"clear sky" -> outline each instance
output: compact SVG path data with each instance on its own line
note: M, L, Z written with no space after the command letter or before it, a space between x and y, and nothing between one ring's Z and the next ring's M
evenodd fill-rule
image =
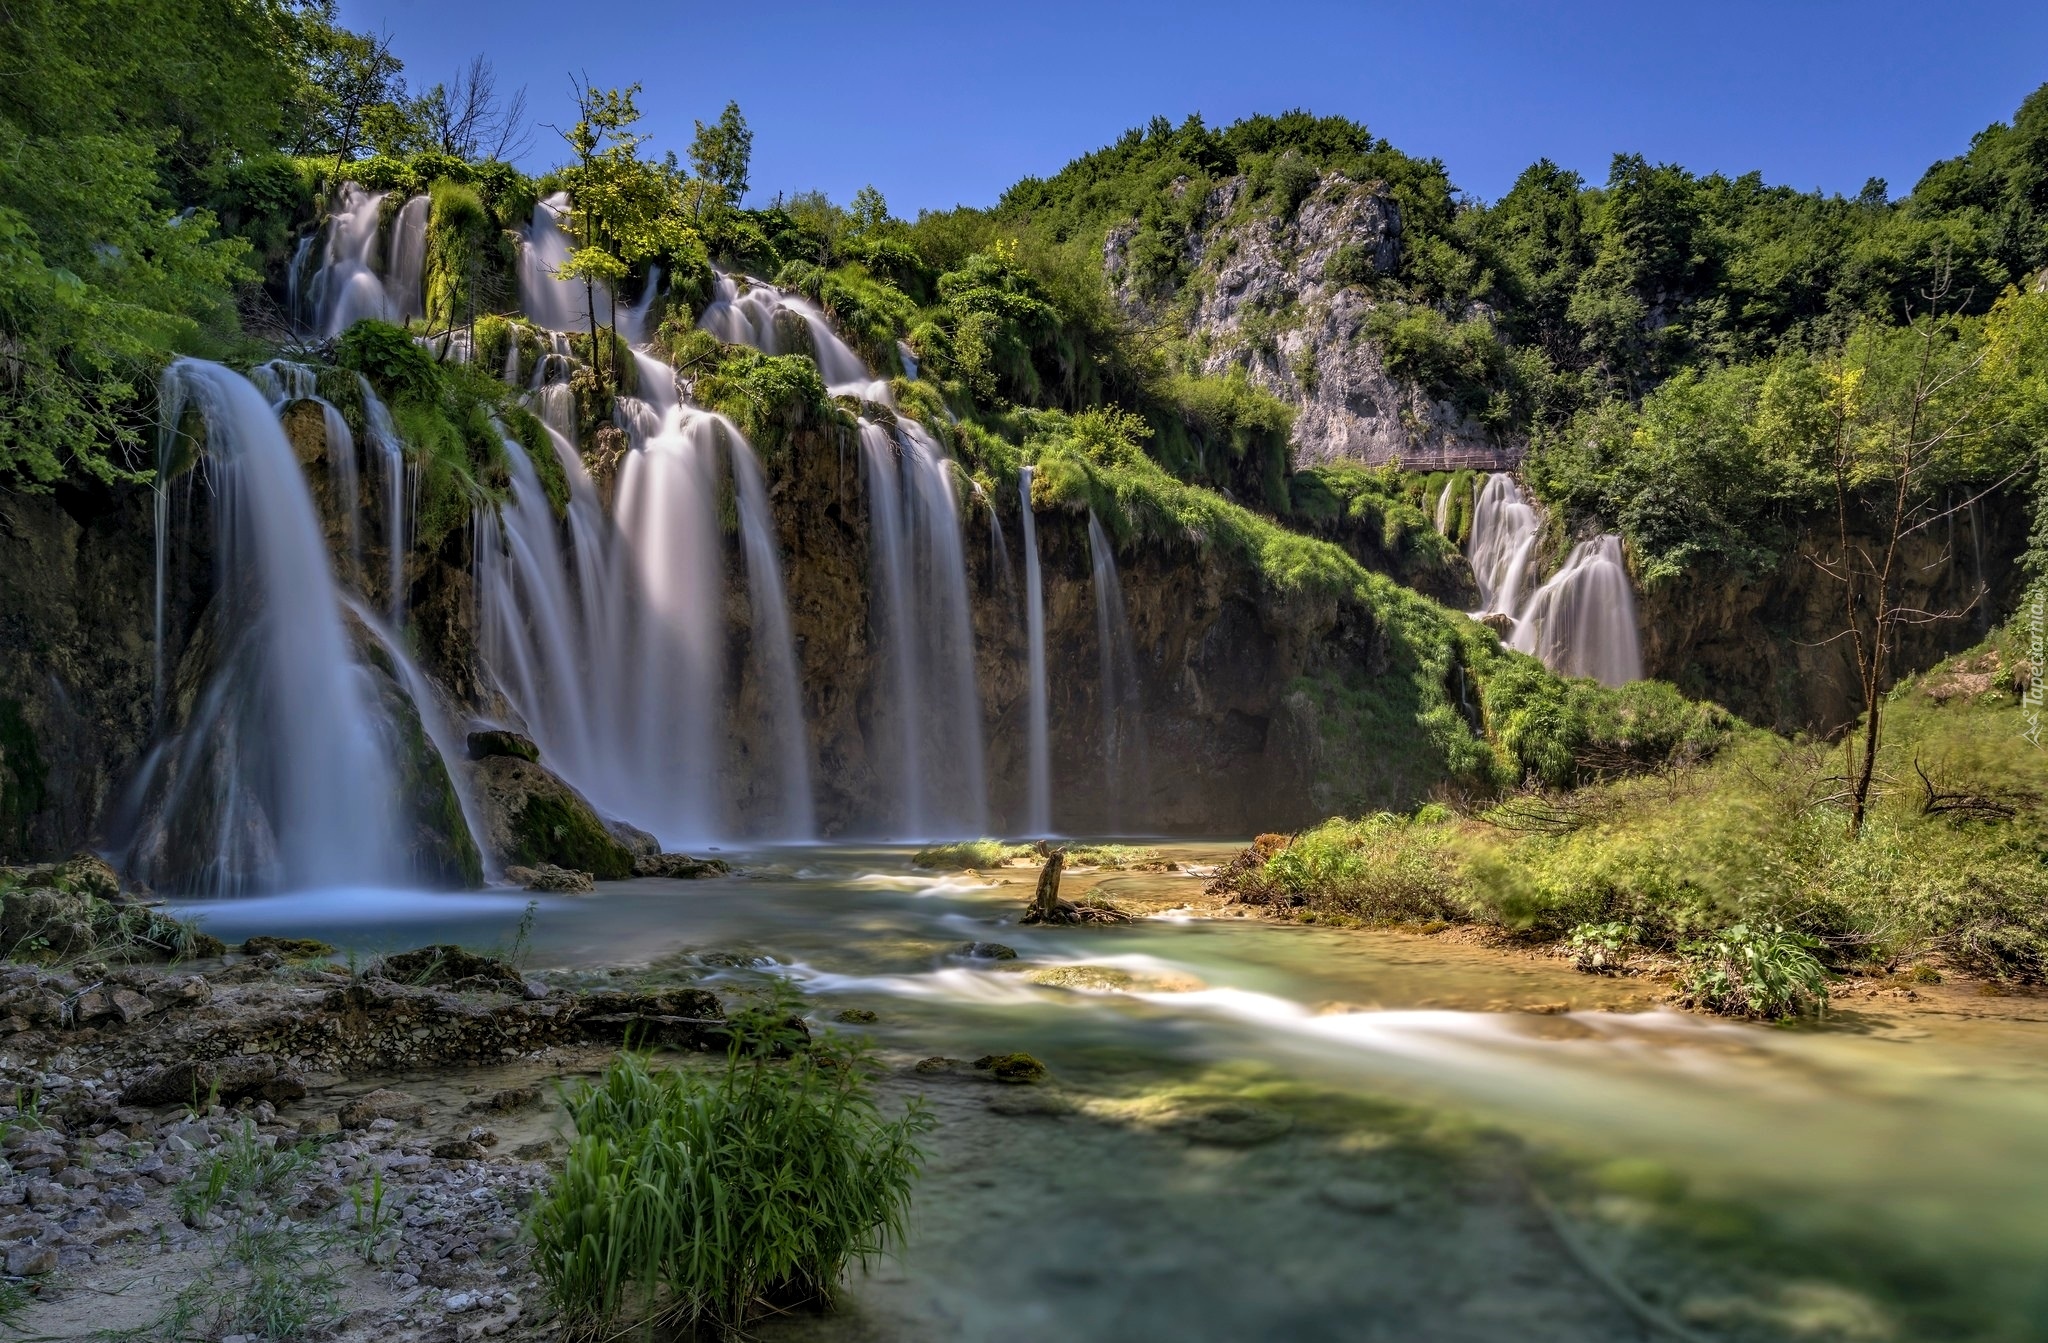
M1527 164L1545 156L1598 182L1617 150L1730 174L1759 169L1770 182L1853 194L1873 175L1903 194L1933 160L1953 155L2048 77L2048 0L1993 0L1559 3L1439 0L1344 4L1299 2L1140 4L1110 0L906 5L677 0L340 0L347 25L389 33L415 84L433 84L480 50L495 62L503 86L526 85L537 121L568 124L570 71L606 86L640 81L651 150L686 152L695 118L710 119L735 98L755 131L752 199L816 187L843 203L864 183L879 186L895 213L991 202L1016 178L1043 174L1161 113L1176 121L1196 111L1213 125L1294 107L1358 119L1408 153L1441 158L1462 190L1494 199ZM554 163L560 141L543 127L525 166Z

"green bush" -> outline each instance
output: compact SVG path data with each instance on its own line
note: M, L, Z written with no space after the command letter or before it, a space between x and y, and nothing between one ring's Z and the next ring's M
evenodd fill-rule
M1261 875L1274 903L1308 907L1320 915L1336 915L1373 922L1461 921L1468 917L1457 856L1453 848L1454 830L1437 819L1380 813L1356 821L1332 820L1301 834L1267 860Z
M736 1041L723 1068L713 1073L654 1070L642 1055L625 1054L569 1101L578 1139L533 1216L534 1262L555 1300L575 1322L610 1331L642 1318L738 1339L759 1314L805 1301L832 1301L849 1260L867 1260L901 1238L912 1185L923 1157L915 1142L932 1122L917 1104L898 1120L882 1120L871 1097L862 1055L851 1046L820 1043L778 1063L770 1036Z
M1736 923L1713 937L1682 945L1687 964L1680 977L1680 993L1687 1003L1724 1014L1775 1020L1823 1008L1827 999L1826 972L1812 953L1818 940L1777 927L1755 928Z
M978 869L998 867L1013 859L1029 857L1033 851L1031 845L1011 845L995 839L983 838L977 840L948 843L921 849L913 856L912 863L920 868L939 869Z

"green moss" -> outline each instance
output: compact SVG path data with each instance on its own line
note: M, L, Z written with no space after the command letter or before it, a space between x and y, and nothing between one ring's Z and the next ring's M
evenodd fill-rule
M830 396L814 362L802 355L767 356L751 350L730 350L717 366L698 378L695 389L698 403L733 420L766 461L787 450L792 436L801 431L854 428L854 417Z
M513 864L530 865L548 863L588 873L601 880L618 880L633 876L634 854L610 834L590 809L571 800L536 794L529 796L511 823L512 845L507 857Z
M427 225L424 282L426 319L430 329L443 330L468 323L488 307L480 292L496 275L498 227L477 189L444 177L432 183Z

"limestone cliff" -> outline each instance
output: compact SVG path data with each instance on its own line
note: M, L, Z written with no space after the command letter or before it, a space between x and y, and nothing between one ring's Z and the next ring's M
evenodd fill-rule
M1396 459L1420 469L1459 467L1507 468L1520 459L1521 444L1497 439L1446 401L1434 400L1412 381L1389 374L1382 352L1364 329L1374 304L1366 281L1393 273L1401 262L1402 228L1399 205L1382 188L1327 174L1290 214L1281 215L1257 206L1245 178L1230 179L1208 193L1186 257L1190 277L1177 293L1160 298L1139 292L1126 257L1134 229L1113 228L1105 244L1104 266L1122 307L1131 318L1183 340L1202 373L1221 375L1240 368L1252 383L1295 407L1294 460L1300 466L1342 461L1378 464Z

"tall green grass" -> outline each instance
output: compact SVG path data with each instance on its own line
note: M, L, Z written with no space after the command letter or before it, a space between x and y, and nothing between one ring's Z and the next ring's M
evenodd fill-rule
M916 1141L932 1121L916 1102L894 1121L882 1118L869 1090L864 1054L858 1047L821 1041L779 1063L773 1056L790 1042L748 1032L716 1073L654 1069L645 1056L626 1053L569 1102L579 1138L532 1219L535 1263L556 1301L574 1322L602 1331L638 1322L706 1331L734 1339L762 1312L807 1302L831 1303L848 1262L877 1256L902 1239L912 1186L923 1158Z

